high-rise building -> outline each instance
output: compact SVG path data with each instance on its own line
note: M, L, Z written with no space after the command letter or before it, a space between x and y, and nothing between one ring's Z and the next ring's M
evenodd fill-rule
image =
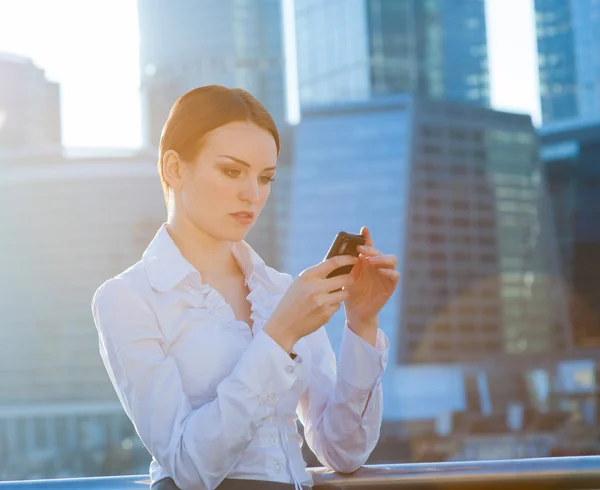
M414 96L400 95L366 102L333 105L305 111L296 135L292 181L292 207L291 228L286 257L286 269L294 274L322 260L337 231L357 232L362 225L370 226L377 248L397 255L402 276L400 287L380 315L380 325L390 338L391 366L402 364L488 363L496 360L553 356L569 348L566 303L562 293L556 247L537 150L537 139L529 117L494 111L469 104L430 101ZM330 322L329 331L334 347L339 345L343 325L341 312Z
M0 179L0 218L3 224L0 239L0 359L0 451L9 457L0 462L0 478L7 479L36 475L57 476L62 470L71 475L84 475L101 471L104 452L90 459L86 470L80 457L88 449L100 452L120 443L134 432L120 405L98 352L98 337L91 314L91 298L101 283L138 261L166 216L161 186L154 163L144 158L65 161L61 163L15 164L4 167ZM34 463L44 466L36 469Z
M539 73L542 118L544 123L574 118L584 118L600 116L600 44L600 3L596 0L535 0Z
M569 293L573 340L576 346L583 348L600 348L600 226L600 169L598 165L600 158L600 117L594 121L566 121L547 124L540 129L541 143L541 157L545 167L559 244L565 285Z
M295 26L297 45L299 94L302 105L363 100L376 96L407 92L417 92L429 98L464 101L486 106L489 102L489 87L484 0L295 0Z
M165 0L139 0L138 4L140 36L140 54L142 113L145 145L157 148L162 129L172 105L180 95L199 86L217 84L246 89L261 101L271 113L280 129L285 133L286 103L282 2L275 0L181 0L175 3ZM261 255L269 265L277 267L280 263L279 244L282 222L277 220L278 209L287 209L287 193L285 173L289 171L290 162L285 160L285 150L279 160L278 181L268 202L261 214L261 219L248 236L248 241Z
M285 75L281 1L274 0L180 0L174 4L167 0L142 0L138 2L140 39L140 60L144 133L146 144L156 147L169 111L177 98L189 90L203 85L214 84L244 88L262 101L280 124L285 118Z
M91 317L91 298L101 283L138 261L142 253L164 220L166 213L156 169L151 161L134 159L94 162L66 162L59 164L17 164L4 168L0 180L0 211L4 229L0 241L0 266L3 272L0 281L0 310L2 314L0 352L4 372L0 384L0 406L31 404L116 400L98 353L97 337Z
M0 157L12 158L19 156L40 154L44 155L61 154L61 131L60 88L58 84L47 79L43 70L34 65L30 59L10 54L0 53Z

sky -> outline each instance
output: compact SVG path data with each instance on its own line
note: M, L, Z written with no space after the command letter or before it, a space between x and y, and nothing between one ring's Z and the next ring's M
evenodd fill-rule
M48 79L61 83L62 125L63 143L65 147L120 148L140 147L141 143L141 131L139 89L139 38L136 0L0 0L0 51L17 54L31 58L36 65L45 70ZM531 114L535 123L539 123L540 117L533 5L533 0L485 0L487 21L492 107L502 110Z

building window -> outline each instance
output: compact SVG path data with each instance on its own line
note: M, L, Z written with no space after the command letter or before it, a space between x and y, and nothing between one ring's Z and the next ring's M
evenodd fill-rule
M445 242L445 238L444 235L438 234L432 234L434 233L427 235L428 242L432 244L441 244Z
M434 269L429 271L429 276L434 279L438 280L442 280L447 278L448 276L448 271L444 269Z
M449 342L437 340L438 341L433 342L433 349L437 351L448 351L451 349L451 345Z
M452 206L454 209L459 210L467 210L469 209L469 205L468 201L460 200L455 200L457 201L453 201Z
M423 153L430 155L438 155L442 153L442 148L436 145L424 145L423 148Z

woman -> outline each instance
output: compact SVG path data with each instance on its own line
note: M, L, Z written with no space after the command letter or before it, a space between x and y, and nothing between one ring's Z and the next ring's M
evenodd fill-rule
M169 216L137 264L99 287L91 306L99 335L101 356L122 404L152 458L150 472L153 489L264 489L309 488L313 483L303 460L296 425L298 416L304 425L306 441L324 465L340 472L352 472L364 464L378 440L382 414L381 380L387 359L387 338L378 328L377 315L395 289L399 279L395 257L377 252L365 227L360 232L367 238L360 257L338 256L307 269L295 280L268 267L243 239L256 220L270 192L279 151L279 135L270 114L254 97L242 90L210 85L187 92L175 103L161 135L159 168ZM347 319L336 376L335 360L324 326L344 301ZM334 268L355 263L352 273L326 279Z

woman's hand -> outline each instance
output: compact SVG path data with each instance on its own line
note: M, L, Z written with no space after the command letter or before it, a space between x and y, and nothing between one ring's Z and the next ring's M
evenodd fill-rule
M335 312L339 310L342 302L347 299L349 294L347 288L355 281L351 273L335 277L325 277L339 267L358 264L359 259L349 255L343 255L330 258L302 272L296 280L292 283L263 329L269 335L289 353L299 339L315 331L328 322Z
M360 255L358 262L350 274L355 280L353 284L347 287L348 297L345 301L346 316L350 328L358 335L366 339L375 339L378 326L377 315L395 291L400 278L400 273L396 270L397 260L395 255L384 255L374 247L373 241L367 228L362 226L360 234L366 238L365 246L359 248Z

